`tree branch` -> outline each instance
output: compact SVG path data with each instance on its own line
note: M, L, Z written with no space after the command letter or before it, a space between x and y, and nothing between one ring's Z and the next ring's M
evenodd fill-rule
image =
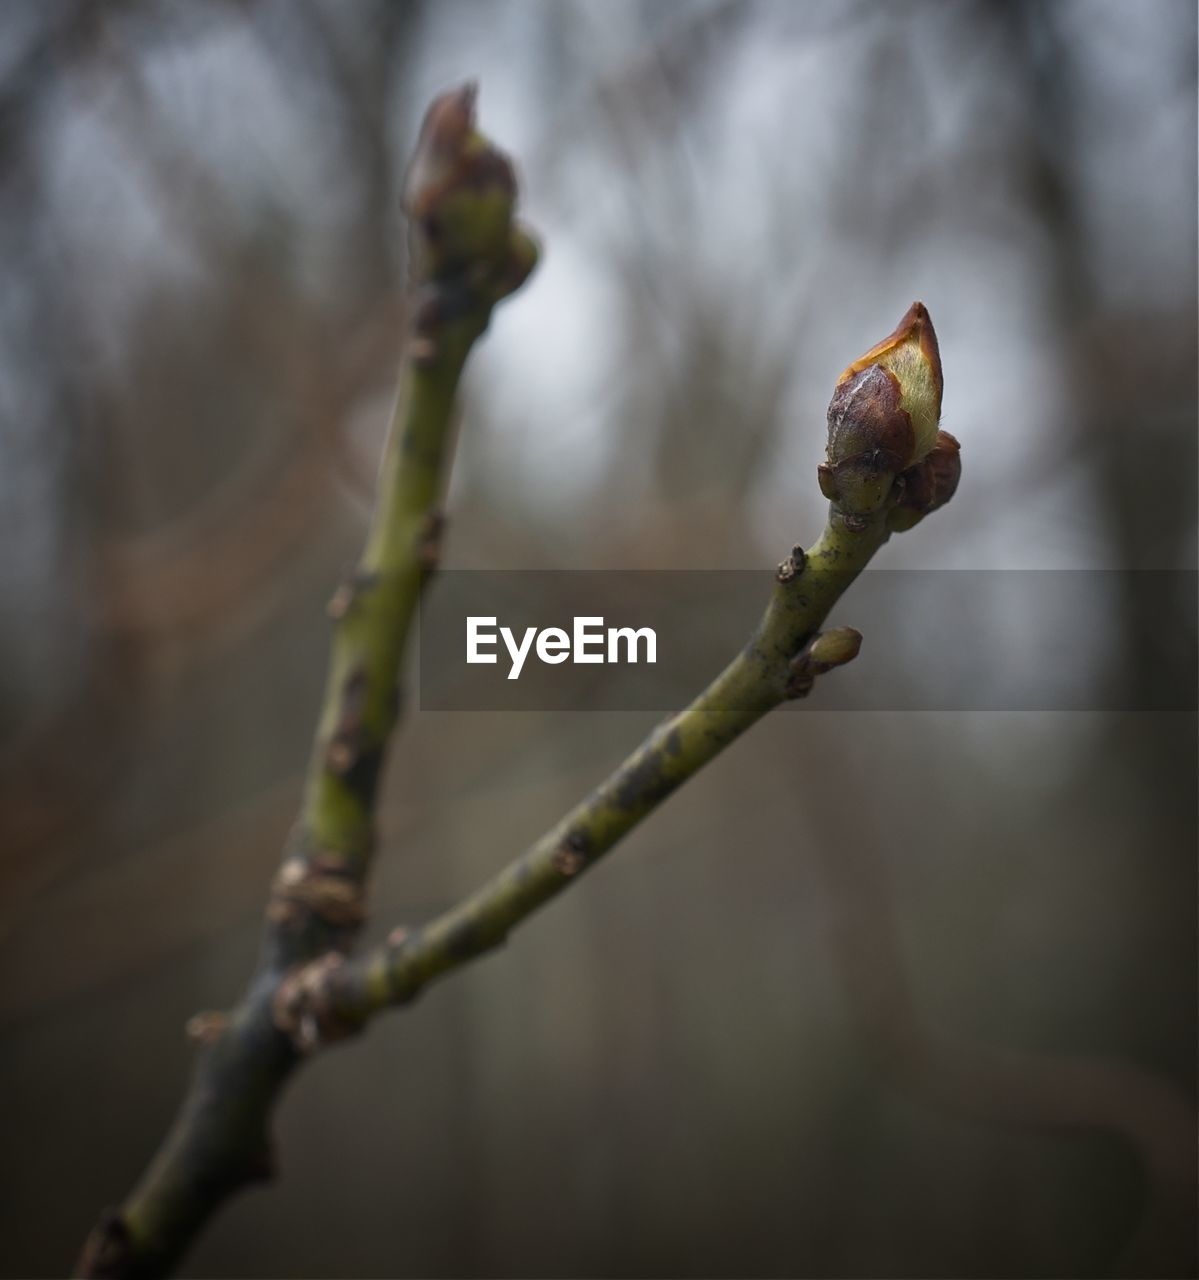
M569 885L685 781L781 701L808 694L816 677L856 657L861 637L847 629L820 635L818 629L838 599L891 535L911 528L954 496L960 476L959 442L938 428L943 387L939 348L927 310L917 301L888 336L847 367L838 380L830 406L827 460L819 469L820 486L831 502L825 530L808 555L799 546L778 566L774 591L763 619L748 645L688 708L666 721L600 786L525 853L472 896L414 933L395 930L385 946L351 963L331 954L290 974L276 996L276 1019L303 1052L358 1030L372 1014L390 1005L407 1003L435 978L500 945L511 929Z
M818 629L833 605L888 537L887 512L880 512L861 528L848 528L842 513L834 507L822 537L806 556L798 547L780 567L768 609L750 643L687 708L666 720L592 793L516 860L464 901L418 930L396 930L386 944L354 961L325 958L295 972L278 991L277 1018L301 1049L310 1049L324 1039L337 1039L386 1006L410 1002L429 982L501 944L513 928L576 881L638 823L767 712L785 700L807 693L815 676L856 656L860 636L846 629L817 636Z
M397 719L399 667L421 589L438 558L443 521L438 507L448 467L454 397L470 348L487 327L493 305L520 285L534 266L537 250L529 235L511 222L517 186L510 162L473 131L474 90L471 86L438 99L430 109L408 177L405 202L413 224L413 324L381 473L378 498L364 551L353 575L335 593L328 608L335 625L327 682L299 823L275 886L271 910L276 968L349 944L363 917L361 893L372 850L375 796L386 744Z
M914 304L894 333L844 370L830 406L828 452L818 478L830 504L827 527L808 555L797 547L779 566L769 608L749 644L687 709L662 724L601 786L528 851L473 896L410 936L394 933L387 945L354 962L344 959L364 918L363 885L372 849L376 789L387 741L396 721L397 671L422 585L435 560L453 400L462 368L495 303L519 286L534 265L537 248L512 220L516 188L510 163L473 130L473 88L438 98L427 115L405 193L414 233L412 328L373 521L359 566L329 606L335 625L329 674L299 821L273 888L261 961L244 997L230 1015L198 1015L189 1028L202 1045L190 1090L166 1140L121 1210L107 1213L88 1240L79 1269L91 1276L150 1276L167 1272L224 1200L248 1182L271 1175L269 1121L284 1085L305 1052L359 1031L375 1011L411 1000L431 980L498 945L513 927L575 880L687 779L779 702L808 693L817 677L855 658L861 637L846 628L821 635L817 629L842 593L892 534L909 528L952 496L960 471L957 441L940 431L941 368L931 321L921 303Z
M474 130L474 88L469 86L436 99L427 114L406 185L405 204L412 227L410 329L373 522L360 563L329 605L335 624L328 678L299 820L273 887L260 965L241 1001L229 1015L202 1015L189 1026L203 1044L191 1085L166 1140L121 1209L107 1211L87 1241L78 1270L91 1276L150 1276L168 1272L223 1201L248 1182L271 1176L272 1161L268 1133L271 1112L298 1058L295 1046L274 1024L276 991L293 966L349 948L364 916L362 889L373 843L374 796L387 742L397 717L397 675L421 586L435 562L441 523L437 508L448 466L454 397L468 353L488 324L493 305L518 288L535 265L537 247L512 219L517 186L510 162Z

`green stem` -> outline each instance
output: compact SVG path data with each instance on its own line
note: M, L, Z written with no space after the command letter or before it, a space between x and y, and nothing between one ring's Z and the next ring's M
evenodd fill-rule
M167 1138L119 1212L108 1214L93 1234L81 1267L87 1275L162 1275L175 1264L218 1206L247 1183L271 1176L269 1120L285 1083L302 1055L276 1024L275 998L288 970L335 948L347 947L361 921L361 887L370 853L375 791L386 742L395 722L398 669L438 531L437 506L447 469L455 393L470 346L486 325L490 304L478 306L438 334L435 353L404 361L396 410L381 473L378 502L366 546L352 579L339 590L330 609L336 618L326 691L296 836L274 889L262 962L246 994L199 1056L193 1080ZM422 350L419 333L409 345Z
M782 566L767 612L749 644L690 706L660 726L604 783L527 852L467 900L415 933L351 962L343 960L363 920L363 886L371 854L375 795L387 741L397 718L398 669L426 573L435 561L440 522L437 507L448 462L454 396L468 353L487 326L493 305L521 285L537 259L536 244L511 219L517 185L509 162L474 131L474 91L468 86L437 99L426 118L405 197L416 235L412 333L380 481L379 499L361 561L329 607L335 622L329 673L297 829L271 893L264 951L246 993L231 1014L200 1020L202 1048L188 1093L164 1143L122 1208L104 1215L86 1244L79 1270L91 1276L160 1276L178 1260L218 1207L247 1182L270 1175L269 1119L285 1084L304 1052L357 1030L382 1007L411 1000L431 980L497 945L512 928L578 878L687 779L779 702L809 687L813 676L851 657L857 645L809 646L834 603L886 540L902 484L875 514L832 507L824 534L805 559L797 552ZM953 491L930 472L916 519Z
M529 849L474 894L427 925L349 963L326 967L308 983L305 1000L312 1017L333 1028L359 1024L388 1005L407 1002L436 978L499 945L514 927L574 882L683 783L787 696L792 660L817 631L840 596L888 537L885 511L850 529L834 507L824 532L796 574L776 584L767 611L749 644L688 707L664 722L599 787Z
M475 89L468 85L437 98L427 113L404 192L411 230L410 330L374 515L360 563L329 605L335 623L328 676L299 821L270 895L263 952L245 994L229 1015L205 1015L196 1021L203 1044L189 1089L161 1148L120 1210L105 1213L85 1244L78 1270L93 1277L162 1275L178 1260L217 1208L247 1182L270 1175L269 1119L285 1083L300 1059L310 1018L288 1023L280 1000L294 974L348 950L363 919L363 886L371 853L375 795L388 739L396 721L399 667L423 582L436 557L441 522L437 509L449 460L455 395L468 352L487 327L493 307L520 286L536 264L537 244L512 218L518 189L510 162L475 129Z
M384 748L397 717L398 671L424 579L434 564L440 532L439 504L445 475L455 390L477 326L462 325L439 341L437 359L423 364L406 363L381 476L379 496L366 545L352 578L339 589L330 607L336 618L327 683L300 818L300 852L361 880L367 868L372 841L374 798Z

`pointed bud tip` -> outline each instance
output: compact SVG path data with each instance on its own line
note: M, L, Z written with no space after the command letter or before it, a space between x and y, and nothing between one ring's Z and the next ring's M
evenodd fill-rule
M515 185L507 159L476 131L477 82L471 81L437 96L426 110L404 184L403 199L406 210L415 216L423 216L433 204L443 199L452 188L470 184L479 185L481 180L498 181L514 191Z
M916 301L909 308L893 331L844 369L837 381L838 389L875 365L895 376L900 390L900 406L909 416L915 435L911 456L905 461L908 466L925 456L934 444L940 417L943 394L943 374L937 338L929 312L922 302Z
M914 345L931 367L931 375L939 396L943 390L943 379L938 342L930 314L924 304L917 300L910 306L893 331L845 368L837 380L838 386L873 364L880 364L887 368L891 367L889 360L901 347Z
M474 127L478 90L478 82L471 80L453 89L447 90L433 99L426 111L420 131L422 141L438 149L456 147L466 138Z

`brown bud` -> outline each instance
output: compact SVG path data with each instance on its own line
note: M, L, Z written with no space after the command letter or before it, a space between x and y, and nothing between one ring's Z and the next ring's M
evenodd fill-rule
M961 474L960 446L954 435L941 429L938 433L936 444L927 457L903 474L903 489L898 503L888 517L888 526L895 532L902 532L912 527L927 515L950 501L957 489Z
M537 257L536 243L512 222L518 186L511 161L475 128L476 85L468 84L437 97L428 109L404 184L403 205L413 225L413 271L418 280L436 280L469 273L487 300L494 301L512 291L530 274Z
M894 374L875 364L837 385L828 411L828 463L833 484L830 492L822 482L822 489L848 511L865 514L878 510L889 493L895 476L904 469L915 448L915 437L910 417L901 407L901 390Z
M426 217L447 185L463 165L474 129L477 85L472 82L438 96L428 108L422 123L417 146L405 177L403 201L406 212L416 220Z
M941 408L943 381L938 345L930 317L924 305L916 301L890 335L852 363L840 375L828 411L828 459L819 476L823 493L849 513L864 516L880 510L889 495L896 476L923 459L935 443Z

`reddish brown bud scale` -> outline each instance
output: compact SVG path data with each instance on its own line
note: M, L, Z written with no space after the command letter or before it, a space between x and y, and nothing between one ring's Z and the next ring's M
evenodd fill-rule
M941 429L938 433L937 444L927 460L933 475L933 505L928 509L933 510L947 503L955 495L961 476L960 442L950 433Z
M907 473L905 490L900 505L909 506L925 514L947 503L956 491L961 475L960 444L951 434L942 430L932 451L923 461Z
M472 82L438 96L429 107L422 122L417 144L405 177L403 202L406 212L416 220L426 216L455 175L455 171L466 155L474 129L477 86Z
M476 82L470 81L438 96L427 109L422 124L416 154L418 161L424 151L434 155L453 155L461 149L466 139L474 129L478 87Z
M895 509L889 514L888 525L896 533L912 527L927 515L949 502L956 492L961 476L960 446L954 435L941 429L938 433L936 445L924 460L903 474L904 488Z
M915 436L909 414L901 408L901 388L894 374L878 365L872 365L863 370L839 381L828 410L828 461L833 466L855 459L866 459L877 469L902 470L914 452Z

